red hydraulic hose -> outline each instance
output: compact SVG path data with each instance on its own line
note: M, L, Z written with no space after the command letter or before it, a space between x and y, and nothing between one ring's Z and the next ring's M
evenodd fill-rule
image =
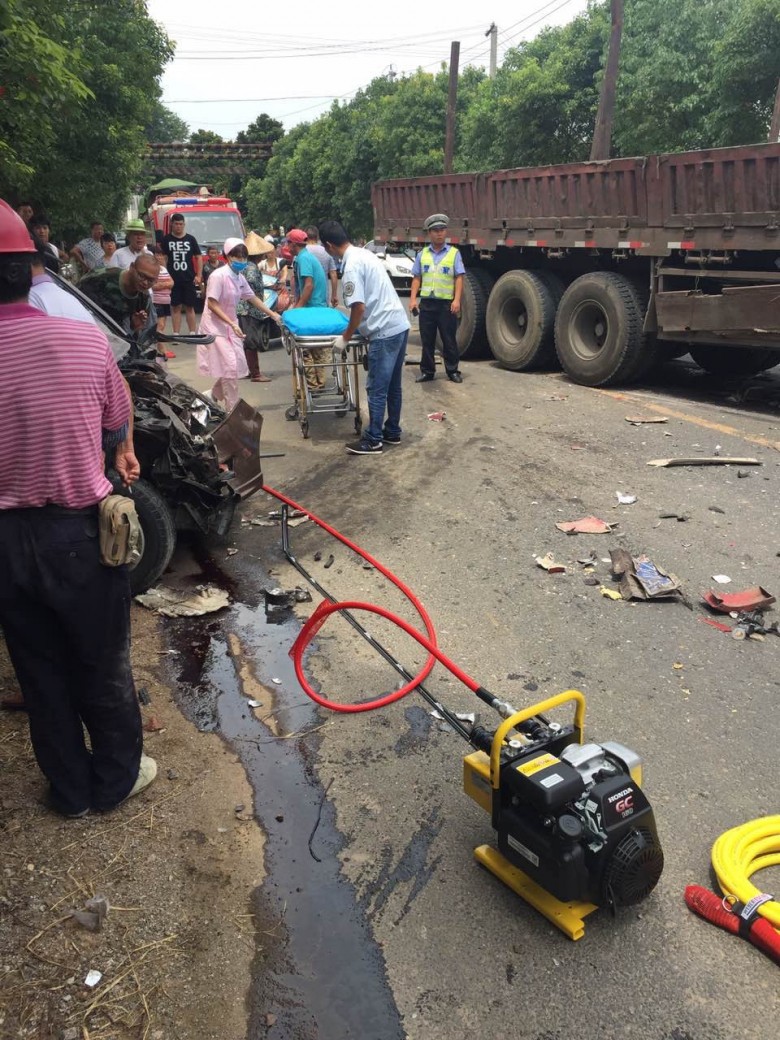
M439 651L433 622L422 604L409 587L381 563L326 522L281 492L267 485L263 485L263 490L288 506L302 513L328 533L368 562L396 586L415 608L423 623L427 638L397 615L370 604L347 602L331 604L323 602L304 626L290 651L299 681L304 691L318 704L339 712L352 713L367 711L386 706L404 697L427 678L437 659L472 690L480 686ZM429 655L418 674L401 688L382 697L352 705L341 704L323 697L312 688L303 672L302 659L305 648L330 614L352 608L376 613L392 621L414 638L429 651Z
M481 686L446 656L433 641L427 639L411 625L399 616L384 608L371 604L355 601L346 601L331 603L323 601L303 626L290 651L299 682L309 697L322 706L341 712L352 713L380 708L399 700L413 690L424 680L433 664L433 658L438 660L467 687L474 692ZM354 705L346 705L334 702L317 693L310 685L303 670L303 654L309 643L331 614L345 610L358 610L370 612L390 620L427 649L431 656L419 674L399 689L380 698Z
M698 885L688 885L685 890L685 900L688 907L706 920L730 932L746 939L780 965L780 934L764 917L756 916L750 923L743 921L739 914L725 907L722 900L714 893Z

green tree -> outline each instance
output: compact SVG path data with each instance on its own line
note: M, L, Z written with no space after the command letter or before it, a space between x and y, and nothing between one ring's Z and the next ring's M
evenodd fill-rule
M714 75L713 80L714 103L709 121L708 138L714 146L765 141L769 129L780 67L780 6L776 0L741 0L725 30L716 40L713 50Z
M163 143L186 142L190 135L190 129L186 122L160 102L156 101L153 107L152 116L145 128L145 138L150 143Z
M567 25L543 31L533 40L510 50L495 78L482 83L464 117L462 149L458 157L458 168L480 170L583 160L587 158L598 104L598 90L595 80L604 61L609 30L608 6L600 2Z
M780 64L780 6L776 0L635 0L626 6L624 43L618 87L614 141L618 154L629 155L765 141Z
M284 127L282 123L265 113L261 113L256 118L247 128L236 135L236 143L251 143L274 142L284 135Z
M82 102L68 105L65 114L54 99L51 126L37 144L25 138L30 175L25 189L50 216L56 235L73 241L94 218L113 224L123 215L140 171L146 139L145 128L151 121L160 95L159 79L165 64L172 55L171 44L160 28L149 18L144 0L113 0L109 5L97 0L25 0L24 18L34 11L34 24L56 28L56 51L39 35L32 45L29 65L35 74L26 95L36 95L26 112L31 130L37 134L38 95L45 100L52 88L44 82L41 54L56 62L62 50L76 62Z
M22 193L36 197L39 187L35 182L36 167L41 152L53 146L57 124L72 117L87 100L93 97L83 78L86 66L79 52L63 43L64 20L53 4L42 0L4 0L0 5L0 132L0 195L12 198Z
M190 134L190 143L203 145L224 143L224 139L214 131L203 129L198 129Z

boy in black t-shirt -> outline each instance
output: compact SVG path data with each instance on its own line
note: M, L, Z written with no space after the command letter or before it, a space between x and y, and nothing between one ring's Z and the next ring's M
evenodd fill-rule
M173 213L170 222L170 233L162 238L160 245L168 257L168 270L173 280L173 286L171 292L171 309L173 333L179 333L181 325L181 307L185 307L187 325L190 333L196 333L195 305L197 297L196 287L201 283L202 252L194 236L185 233L185 219L181 213Z

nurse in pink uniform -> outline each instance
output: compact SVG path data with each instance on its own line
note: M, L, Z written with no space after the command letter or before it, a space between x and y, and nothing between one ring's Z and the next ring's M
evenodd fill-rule
M200 333L217 336L213 344L197 346L198 371L216 378L211 393L214 399L224 404L228 411L235 407L239 398L238 379L249 374L243 350L243 334L238 323L237 304L239 299L245 299L279 325L282 317L269 309L255 294L241 272L247 267L248 253L244 242L238 238L229 238L224 242L223 251L228 263L212 272L208 280L206 304L200 323Z

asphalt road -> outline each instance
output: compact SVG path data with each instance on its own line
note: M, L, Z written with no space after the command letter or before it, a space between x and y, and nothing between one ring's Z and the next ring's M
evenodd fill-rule
M318 798L326 787L326 815L341 837L328 847L387 981L391 1017L345 1017L343 1029L314 1015L308 1027L252 1025L249 1035L275 1038L461 1040L479 1033L537 1040L769 1040L778 1034L778 969L751 947L691 915L682 901L686 883L710 885L711 842L727 828L779 809L777 703L780 696L780 638L739 642L705 624L698 596L705 589L780 588L777 485L780 478L780 375L751 382L758 390L718 386L683 362L675 362L653 385L627 391L595 391L570 384L560 373L514 374L488 361L464 362L462 386L443 379L415 386L413 366L404 373L403 444L374 457L348 457L342 444L353 436L352 417L314 416L308 441L283 414L292 401L288 355L278 347L260 358L272 384L242 384L246 398L263 412L263 450L286 455L265 462L265 479L328 521L394 571L420 596L435 622L440 645L466 672L519 707L574 686L587 696L586 736L619 741L639 752L667 861L656 893L634 909L591 915L583 939L574 944L473 861L472 849L492 837L489 818L461 791L461 757L469 749L454 733L443 731L415 694L383 711L350 716L315 715L317 738L297 745ZM347 702L394 688L397 679L341 621L323 630L309 668L324 692ZM579 558L597 551L597 575L610 586L607 555L616 545L641 554L678 576L690 603L612 601L584 582ZM309 523L294 531L297 554L334 595L398 606L400 599L387 582ZM246 526L235 530L236 555L218 561L244 597L256 601L266 570L287 587L300 580L281 557L274 529ZM649 459L717 454L758 458L756 467L702 467L652 468ZM457 712L483 707L439 665L426 686ZM315 889L320 965L346 955L327 942L330 896L317 900L317 864L305 883ZM424 656L409 638L372 619L370 629L412 669ZM617 525L612 534L565 536L554 523L593 515ZM289 822L284 844L305 859L311 819ZM281 666L260 648L254 657L257 676L267 685ZM187 346L170 366L203 389ZM550 576L533 561L550 550L567 571ZM276 504L260 495L242 506L245 517L261 515ZM304 699L285 674L279 695L292 703ZM286 978L307 975L291 948ZM780 890L780 869L762 877L764 889ZM635 427L625 419L636 415L668 421ZM635 505L617 505L616 490L637 496ZM659 518L663 512L685 515L685 522ZM427 414L442 410L444 422L428 421ZM728 575L732 582L718 586L712 575ZM408 356L420 356L413 336ZM395 1007L400 1027L388 1026Z

